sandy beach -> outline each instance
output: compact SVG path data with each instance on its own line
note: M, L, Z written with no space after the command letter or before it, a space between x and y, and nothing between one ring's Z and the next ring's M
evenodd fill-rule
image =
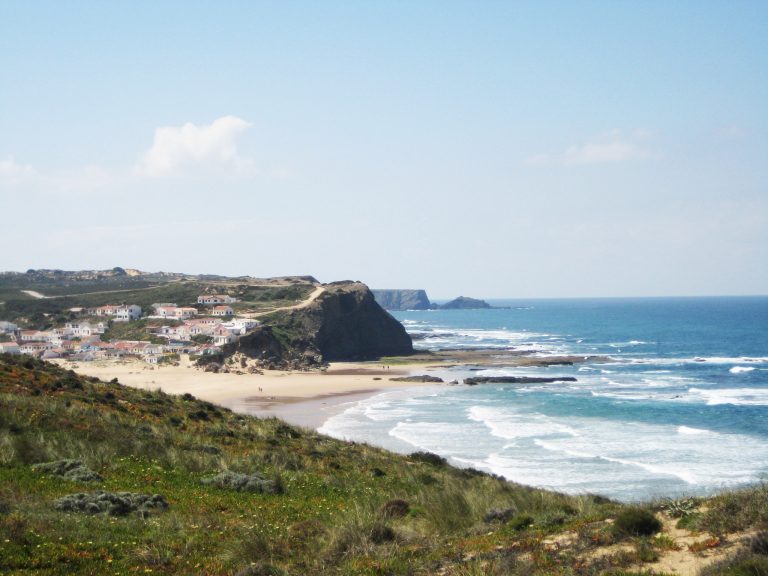
M265 417L276 416L293 424L316 429L328 418L352 402L364 399L384 390L420 386L421 383L394 382L389 379L414 374L434 374L435 368L420 364L387 367L372 362L352 363L332 363L327 370L303 372L279 371L265 371L261 374L207 373L193 365L184 357L178 366L150 366L138 360L124 361L101 361L73 363L58 360L61 366L85 375L97 377L106 381L116 378L121 384L141 389L160 390L170 394L190 394L241 413Z

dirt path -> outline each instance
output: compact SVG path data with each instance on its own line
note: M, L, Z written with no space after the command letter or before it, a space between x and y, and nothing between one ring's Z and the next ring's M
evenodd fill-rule
M247 314L242 315L249 318L254 318L282 311L302 309L307 307L319 297L326 289L322 286L317 286L313 292L306 299L299 303L294 305L277 308L261 312L255 312Z
M167 282L147 287L113 290L106 290L82 293L70 294L47 296L39 292L31 290L22 290L20 291L36 299L47 299L73 297L85 296L97 294L106 294L157 289L180 281L177 280ZM273 311L303 307L316 298L324 290L319 285L309 297L308 300L304 301L298 305L279 309ZM281 284L272 284L265 283L261 284L248 284L248 286L263 287L267 287L272 288L276 286L284 286ZM213 282L208 282L205 284L216 284L224 286L230 285L224 282L215 283ZM286 287L291 284L285 284Z
M34 298L39 299L45 299L50 298L52 297L46 296L36 291L30 290L22 290L20 291Z
M71 297L75 298L83 296L98 294L105 294L125 292L131 292L155 289L163 285L159 285L155 286L127 289L98 291L82 293L47 296L36 291L28 290L21 290L21 292L25 293L37 299L51 299Z

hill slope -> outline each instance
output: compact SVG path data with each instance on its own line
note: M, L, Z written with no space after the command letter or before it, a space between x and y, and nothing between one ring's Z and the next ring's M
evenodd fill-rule
M676 544L668 537L650 540L618 531L606 518L623 518L626 508L597 497L570 497L516 485L475 471L453 469L431 454L400 456L364 445L341 442L270 419L264 420L239 415L187 395L175 397L80 377L48 363L0 354L0 571L4 574L284 574L527 574L631 574L630 568L655 558ZM721 521L720 531L766 526L768 490L760 487L706 502L709 512L692 512L686 522L712 526ZM709 539L697 549L705 551L722 545ZM752 552L744 562L758 562L765 557Z

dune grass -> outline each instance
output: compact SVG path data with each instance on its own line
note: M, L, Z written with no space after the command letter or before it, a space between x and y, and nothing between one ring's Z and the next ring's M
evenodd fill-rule
M620 574L642 554L653 556L645 547L633 556L592 562L584 552L616 540L605 519L614 518L625 507L598 497L572 497L517 485L477 471L456 469L434 457L397 455L363 444L342 442L271 419L249 418L186 395L173 397L158 391L141 391L78 376L56 366L24 357L0 355L0 573L7 574L337 574L540 574L569 575ZM119 514L54 505L71 494L92 494L98 490L140 502L165 502L169 505L133 510L122 505L118 496L95 496L96 501L117 502ZM63 478L57 471L66 468L60 461L76 461L102 478L98 483ZM567 533L578 536L576 545L559 550L546 539ZM763 516L744 513L739 525L764 521Z

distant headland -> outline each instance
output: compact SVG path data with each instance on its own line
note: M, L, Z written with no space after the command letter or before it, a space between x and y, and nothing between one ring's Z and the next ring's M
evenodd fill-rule
M372 292L377 302L382 308L392 311L419 310L434 310L439 309L443 310L464 309L488 309L495 308L483 300L464 296L460 296L444 304L438 304L430 301L425 290L421 289L373 289Z

